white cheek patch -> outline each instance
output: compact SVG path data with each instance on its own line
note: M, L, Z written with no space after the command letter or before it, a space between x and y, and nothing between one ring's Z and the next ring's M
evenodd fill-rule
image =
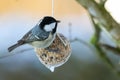
M44 30L47 31L51 31L55 28L55 24L57 23L52 23L48 25L45 25Z

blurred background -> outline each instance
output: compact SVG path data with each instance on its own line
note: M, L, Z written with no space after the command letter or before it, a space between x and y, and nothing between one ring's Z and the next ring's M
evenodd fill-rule
M22 46L18 48L11 53L7 52L7 48L15 43L39 21L42 17L47 15L51 16L52 14L52 0L0 0L0 52L0 80L120 80L118 76L100 59L98 55L87 46L82 43L76 41L71 43L72 50L72 54L69 60L63 65L57 68L56 68L54 72L50 72L45 66L41 64L36 56L34 51L33 49L22 52L18 55L17 52L18 52L22 50L31 48L31 46L27 45ZM75 0L54 0L54 17L59 20L61 20L61 22L58 26L58 32L64 34L68 39L71 38L71 39L78 38L84 41L89 42L91 37L94 33L94 29L91 23L88 15L84 8L78 4ZM120 22L120 10L118 9L120 6L119 7L120 1L118 0L108 0L107 4L106 2L106 7L111 14L117 22ZM107 55L118 68L120 67L119 62L119 56L111 54ZM103 40L104 41L111 43L111 41L104 33ZM17 54L16 55L4 57L5 55L9 55L13 53L15 53ZM69 30L71 30L71 34L69 34Z

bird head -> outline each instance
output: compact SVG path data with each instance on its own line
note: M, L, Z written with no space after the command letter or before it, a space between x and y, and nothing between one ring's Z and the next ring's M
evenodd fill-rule
M60 21L55 19L56 18L54 18L50 16L45 16L42 20L40 24L39 23L40 28L46 31L46 32L50 32L55 33L57 28L57 23L61 22Z

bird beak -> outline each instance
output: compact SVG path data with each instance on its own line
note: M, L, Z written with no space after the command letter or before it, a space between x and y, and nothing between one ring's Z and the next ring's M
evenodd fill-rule
M61 21L59 20L55 21L58 23Z

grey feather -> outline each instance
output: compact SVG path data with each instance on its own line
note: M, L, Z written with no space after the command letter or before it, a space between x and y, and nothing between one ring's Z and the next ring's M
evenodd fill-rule
M20 39L26 43L32 42L35 41L42 41L48 38L50 32L45 32L44 30L40 29L39 25L37 25L33 28L25 35L22 37L24 38Z

